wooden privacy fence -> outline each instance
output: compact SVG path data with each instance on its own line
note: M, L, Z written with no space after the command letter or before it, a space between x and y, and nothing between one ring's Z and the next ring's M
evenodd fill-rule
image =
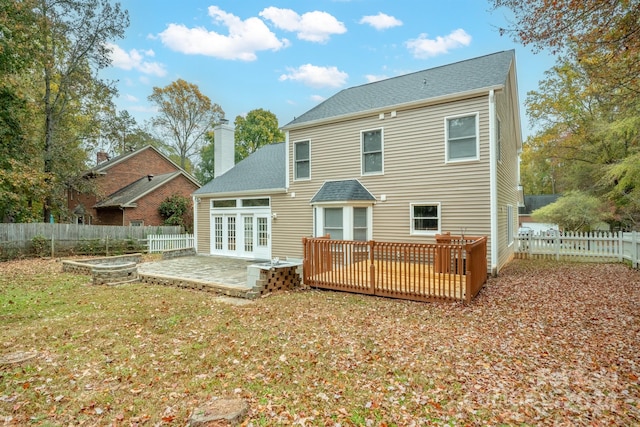
M54 256L64 253L91 254L108 254L112 252L118 252L139 251L146 246L147 236L151 234L177 234L181 232L181 226L117 226L50 223L0 223L0 260L10 259L25 255Z
M592 232L588 233L576 232L557 232L553 234L539 234L529 233L521 234L516 237L516 258L542 258L578 260L596 262L600 261L605 262L621 262L625 260L630 261L634 268L638 268L640 253L640 237L636 231L631 232Z
M148 245L148 253L154 253L176 249L182 249L194 247L194 234L168 234L166 235L147 235Z
M313 238L303 238L303 268L304 284L313 287L419 301L462 301L468 303L480 290L487 279L487 237L466 237L442 235L437 237L437 244L404 243L392 242L331 240L327 237Z

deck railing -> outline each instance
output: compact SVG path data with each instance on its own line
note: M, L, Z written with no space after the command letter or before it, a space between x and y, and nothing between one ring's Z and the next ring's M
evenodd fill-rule
M405 243L393 242L331 240L327 237L303 239L304 256L303 265L304 283L310 286L322 288L421 301L462 301L469 302L481 289L487 278L486 237L466 237L443 235L438 237L436 244Z

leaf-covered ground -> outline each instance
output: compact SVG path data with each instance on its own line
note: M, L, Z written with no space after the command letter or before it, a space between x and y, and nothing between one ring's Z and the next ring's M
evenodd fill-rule
M314 290L275 294L245 306L230 305L207 293L138 284L115 287L90 287L88 277L61 273L61 263L49 259L0 263L0 357L19 351L36 353L37 357L19 364L0 364L0 425L65 426L69 425L184 426L192 410L215 398L238 397L247 400L251 408L245 425L391 426L438 425L640 425L640 273L620 264L577 264L516 260L496 279L492 279L470 306L455 304L429 304Z

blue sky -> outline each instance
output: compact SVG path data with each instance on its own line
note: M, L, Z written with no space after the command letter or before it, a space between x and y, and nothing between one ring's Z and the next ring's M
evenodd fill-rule
M290 0L259 1L144 0L119 0L129 12L131 22L124 39L114 41L112 48L112 66L105 70L104 77L118 80L119 96L116 101L117 108L129 111L141 125L155 114L147 98L155 87L163 87L180 78L197 85L203 94L222 107L230 121L254 109L263 108L274 113L282 126L340 90L369 82L509 49L515 49L520 101L522 106L529 90L536 90L544 72L554 64L554 59L545 53L533 54L530 49L499 35L498 27L506 25L506 11L490 11L490 3L482 0L415 1L347 0L294 1ZM525 137L531 133L523 105L521 109L522 129Z

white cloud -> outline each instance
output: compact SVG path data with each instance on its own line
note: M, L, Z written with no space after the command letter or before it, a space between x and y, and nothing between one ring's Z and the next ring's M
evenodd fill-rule
M389 77L385 75L376 75L368 74L364 76L366 77L365 78L368 83L370 83L386 79Z
M434 39L428 39L426 34L420 34L418 38L409 40L405 43L407 47L413 54L417 58L427 58L447 53L452 49L468 46L471 42L472 37L462 29L458 29L443 37L439 36Z
M347 30L344 24L328 13L320 11L315 11L306 13L299 15L294 11L290 9L283 9L275 7L268 7L259 13L259 16L272 22L278 28L287 31L296 32L299 39L307 41L323 43L327 42L332 35L345 33Z
M164 65L158 62L151 62L143 60L145 56L154 56L155 54L152 50L144 51L139 51L135 49L131 49L128 53L117 45L111 43L107 43L106 46L111 51L110 56L113 66L119 68L126 70L136 70L145 74L155 75L161 77L166 75L166 70Z
M169 24L167 28L158 35L164 45L175 51L187 54L196 54L214 57L222 59L253 61L257 59L256 52L266 50L276 51L289 46L289 41L285 39L279 39L269 29L263 21L255 17L243 20L233 14L227 13L216 6L209 6L208 12L215 22L227 27L228 35L221 34L214 31L210 31L203 27L190 28L180 24Z
M337 67L320 67L309 64L305 64L297 68L288 68L289 73L279 76L280 81L292 80L301 82L308 86L317 88L324 87L330 87L335 88L343 86L348 78L348 74L337 69Z
M309 98L313 101L319 103L323 102L323 101L327 99L323 96L319 95L313 95Z
M394 17L381 12L376 15L363 16L359 22L361 24L367 24L373 27L377 30L383 30L403 25L402 21L401 21Z
M132 102L138 102L139 100L138 98L133 95L129 94L126 94L124 97L127 101Z
M132 111L143 113L155 113L159 112L158 107L151 105L136 105L134 106L130 106L126 109Z

